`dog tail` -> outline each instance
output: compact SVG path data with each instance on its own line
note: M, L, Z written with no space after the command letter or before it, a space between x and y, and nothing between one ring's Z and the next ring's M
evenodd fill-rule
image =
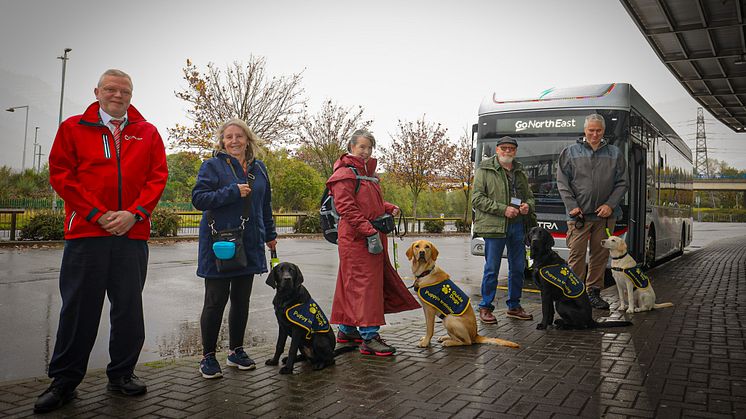
M490 344L509 347L512 348L519 348L520 346L516 343L509 341L497 338L489 338L481 335L477 335L475 339L475 343L486 344Z
M342 346L335 348L333 353L334 357L335 357L344 353L354 351L358 349L358 345L344 345L346 346Z
M606 321L600 322L596 321L595 324L597 328L619 327L624 327L633 325L633 323L629 321Z
M665 302L667 303L657 303L654 305L654 309L667 308L673 307L674 306L673 303L669 302Z

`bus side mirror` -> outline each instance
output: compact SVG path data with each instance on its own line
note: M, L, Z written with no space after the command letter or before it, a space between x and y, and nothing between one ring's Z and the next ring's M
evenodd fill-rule
M470 156L470 160L472 163L475 162L476 148L472 148L471 151Z

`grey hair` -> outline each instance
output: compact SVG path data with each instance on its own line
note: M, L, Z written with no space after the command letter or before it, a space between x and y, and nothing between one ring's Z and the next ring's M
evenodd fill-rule
M599 114L590 114L585 118L584 127L586 129L589 123L590 122L595 121L600 122L603 128L605 129L606 127L605 120L603 116Z
M218 151L225 151L225 146L223 140L225 130L230 126L236 126L242 129L246 135L247 139L247 146L245 154L246 162L251 162L257 155L259 151L259 146L260 140L258 137L242 119L234 118L223 123L218 129L216 133L216 142L213 148Z
M358 137L362 137L368 139L370 142L372 147L375 148L376 144L375 138L371 132L366 129L358 129L353 132L348 141L347 148L348 152L351 152L352 147L357 144Z
M126 73L120 70L116 69L108 69L101 75L98 82L97 87L102 87L103 79L107 76L120 77L128 79L131 88L133 88L132 78Z

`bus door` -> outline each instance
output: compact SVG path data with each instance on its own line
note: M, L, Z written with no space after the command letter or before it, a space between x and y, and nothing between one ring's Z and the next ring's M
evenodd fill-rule
M629 253L638 261L644 260L645 227L646 221L646 208L647 204L646 193L647 182L646 181L646 152L640 145L632 143L628 166L629 182L629 217L627 241L629 249Z

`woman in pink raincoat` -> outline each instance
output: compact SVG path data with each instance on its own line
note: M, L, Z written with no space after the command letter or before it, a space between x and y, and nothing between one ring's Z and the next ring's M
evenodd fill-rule
M396 349L385 342L378 333L380 326L385 324L384 314L412 310L420 307L408 290L389 260L386 236L375 228L370 222L385 214L398 215L399 208L383 200L378 178L375 174L377 160L370 157L375 146L375 138L368 130L355 130L348 143L348 153L340 157L334 165L334 172L326 183L334 199L336 208L341 217L338 224L338 249L340 261L337 281L332 308L331 323L339 325L337 343L360 342L360 353L382 356L394 355ZM358 175L361 177L357 191ZM354 167L357 174L349 167Z

